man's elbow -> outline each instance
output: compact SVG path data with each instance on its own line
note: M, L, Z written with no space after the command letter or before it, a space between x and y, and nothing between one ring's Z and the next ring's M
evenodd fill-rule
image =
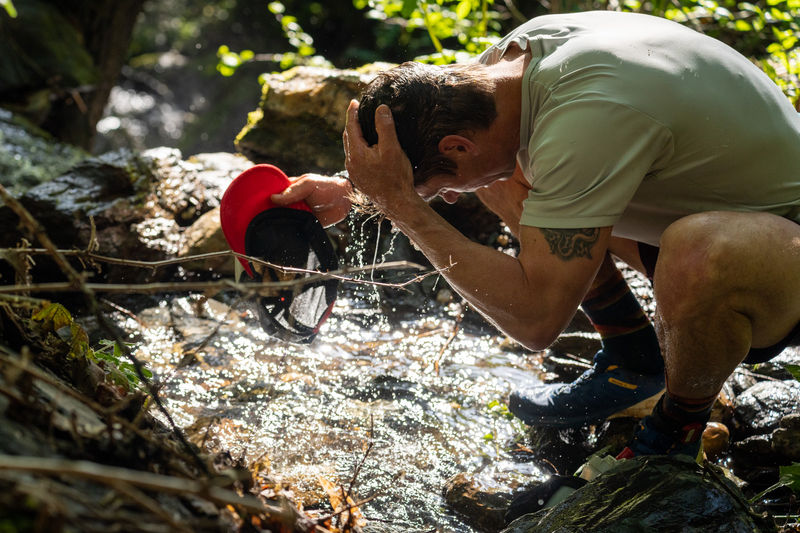
M563 328L544 323L534 324L528 323L509 335L520 344L526 348L533 351L541 351L546 349L553 344L561 333Z

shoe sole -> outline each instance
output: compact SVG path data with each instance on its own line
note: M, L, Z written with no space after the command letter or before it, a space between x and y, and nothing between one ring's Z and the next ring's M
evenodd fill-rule
M666 391L663 389L654 395L639 402L638 403L609 415L607 419L627 417L636 418L642 418L650 414L662 395Z

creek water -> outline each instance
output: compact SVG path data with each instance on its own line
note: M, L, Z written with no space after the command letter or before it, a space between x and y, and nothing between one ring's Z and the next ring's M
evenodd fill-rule
M459 305L433 305L424 310L388 313L369 289L344 290L316 340L308 345L290 344L267 336L244 312L236 311L221 301L184 297L168 301L121 320L137 344L137 353L164 383L163 394L175 419L193 439L213 450L228 450L234 458L243 458L249 466L259 465L265 488L289 491L295 501L311 507L327 502L319 477L352 489L354 500L377 496L361 508L368 522L365 531L473 531L445 507L441 491L447 479L460 472L480 473L482 479L527 482L543 477L532 463L515 462L510 453L514 441L521 438L525 427L502 409L509 390L538 380L537 356L514 348L493 331L458 320ZM197 358L186 356L196 350Z

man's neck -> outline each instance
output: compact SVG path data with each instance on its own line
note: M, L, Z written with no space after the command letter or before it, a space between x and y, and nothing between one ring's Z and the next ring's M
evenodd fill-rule
M489 141L496 146L500 153L509 153L515 156L519 146L522 83L522 79L531 56L514 45L503 57L499 62L489 66L489 71L495 83L495 103L498 116L487 131Z

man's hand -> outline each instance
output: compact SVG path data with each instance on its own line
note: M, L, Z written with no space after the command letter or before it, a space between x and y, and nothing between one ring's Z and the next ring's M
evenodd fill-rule
M324 228L342 221L347 215L351 207L351 203L348 197L352 189L346 179L323 176L316 174L305 174L299 177L290 177L291 185L282 192L271 196L271 201L278 206L283 206L302 201L307 203Z
M343 137L347 168L350 178L357 189L368 197L379 209L390 217L399 213L398 209L402 204L401 200L415 199L421 201L413 186L413 173L411 165L398 141L390 109L385 105L378 106L376 110L375 123L378 136L378 143L370 147L363 136L358 120L358 101L352 100L347 111L347 122Z

